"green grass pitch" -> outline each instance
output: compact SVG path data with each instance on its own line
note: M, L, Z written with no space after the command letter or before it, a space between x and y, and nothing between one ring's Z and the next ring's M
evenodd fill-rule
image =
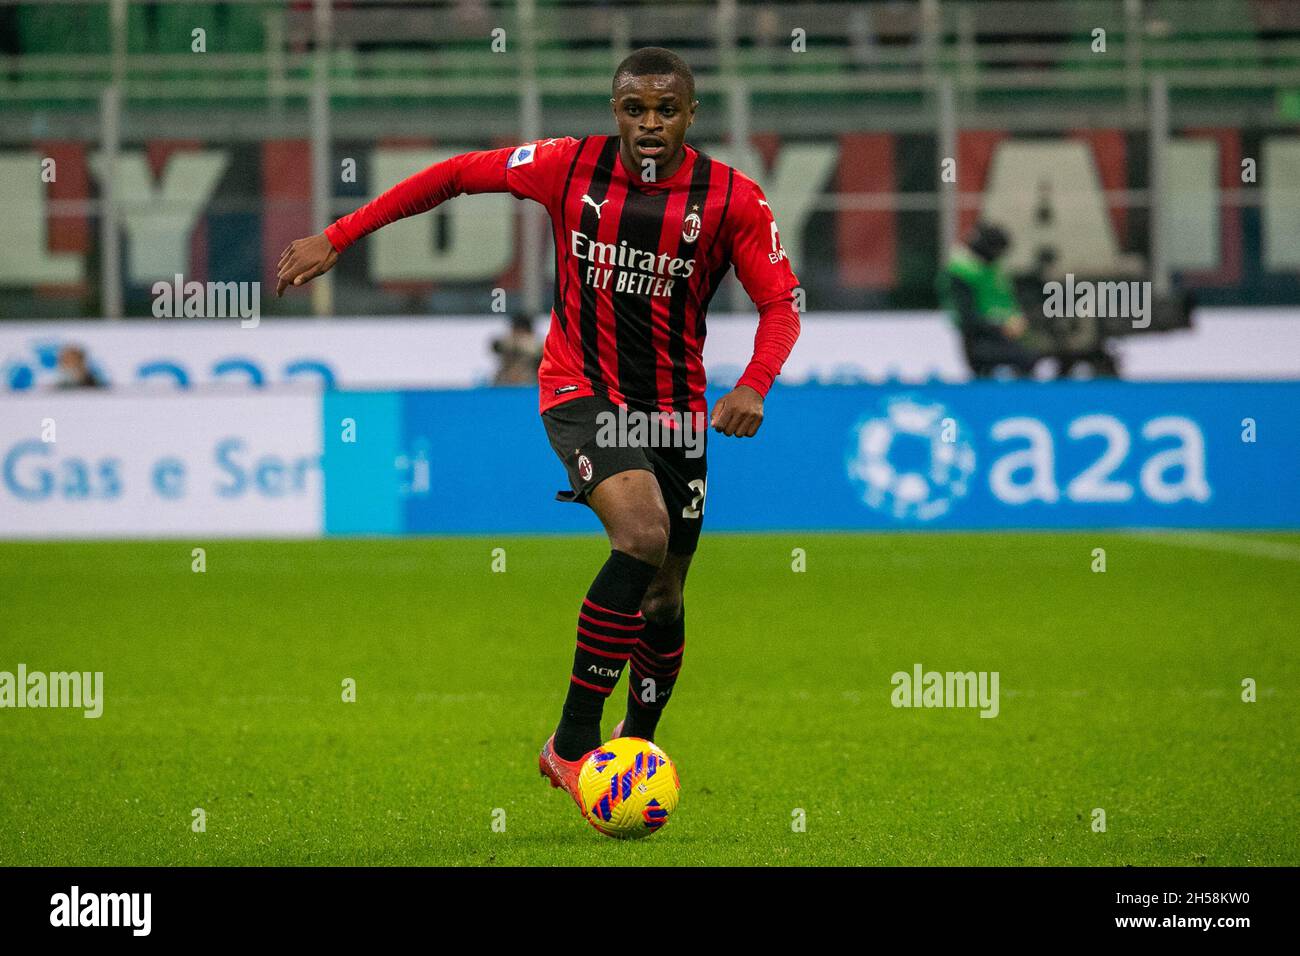
M302 541L0 544L0 669L104 671L105 712L97 721L70 710L0 710L0 865L644 864L1293 865L1300 863L1297 630L1300 535L1204 535L1183 547L1120 531L1079 533L705 535L688 582L685 668L658 740L680 767L684 798L669 826L646 842L604 839L537 775L536 752L554 724L566 685L577 605L607 549L600 537ZM1000 672L1000 714L983 720L975 710L893 708L890 675L919 663L927 670ZM606 709L606 731L623 711L623 683ZM206 547L207 572L191 572L193 546ZM1106 549L1107 572L1091 571L1093 548ZM356 680L357 702L341 701L343 679ZM506 573L492 572L493 548L505 548ZM1257 702L1241 700L1245 677L1257 681ZM805 549L806 571L792 572L792 549ZM191 831L193 809L206 811L206 832ZM1106 832L1093 832L1093 808L1106 811ZM791 827L796 808L806 812L806 832ZM492 829L495 810L505 810L505 832Z

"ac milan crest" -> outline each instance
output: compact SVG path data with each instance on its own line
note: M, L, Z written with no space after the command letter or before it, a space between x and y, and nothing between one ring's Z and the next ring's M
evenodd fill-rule
M701 232L701 219L697 212L692 212L685 217L683 227L682 234L683 240L689 243L693 242L698 238Z

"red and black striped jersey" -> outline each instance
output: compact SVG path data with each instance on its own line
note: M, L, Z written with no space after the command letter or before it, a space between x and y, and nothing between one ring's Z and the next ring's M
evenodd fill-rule
M798 318L793 305L797 281L781 243L775 218L762 190L748 176L686 144L684 161L670 178L647 182L624 168L616 135L544 139L514 147L463 154L419 173L325 230L338 250L389 221L423 211L458 193L502 191L543 204L550 216L556 256L556 277L552 315L539 374L541 410L583 395L603 394L615 402L649 410L705 411L703 350L708 304L731 267L761 314L754 358L740 381L765 395L798 335Z

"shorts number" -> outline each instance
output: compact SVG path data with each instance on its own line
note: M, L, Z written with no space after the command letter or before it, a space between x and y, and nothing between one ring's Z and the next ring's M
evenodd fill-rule
M689 504L682 509L682 518L700 519L706 493L706 479L693 479L688 484L688 488L696 493Z

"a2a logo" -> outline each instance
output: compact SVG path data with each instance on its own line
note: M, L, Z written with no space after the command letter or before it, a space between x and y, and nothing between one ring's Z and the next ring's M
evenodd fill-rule
M888 399L884 412L867 417L855 427L846 464L848 478L857 485L863 504L901 520L934 521L951 511L971 491L976 473L975 446L980 445L980 469L990 494L1001 504L1015 507L1062 504L1097 505L1206 503L1211 497L1204 435L1198 422L1181 415L1162 415L1131 425L1111 414L1084 414L1056 425L1034 416L1014 416L993 421L987 432L988 442L975 442L971 429L954 418L945 406L897 396ZM1135 431L1143 444L1135 449ZM946 434L945 423L951 423L952 434Z
M1138 488L1152 502L1167 505L1185 501L1206 502L1212 493L1207 480L1204 437L1197 422L1183 416L1167 415L1150 419L1141 426L1140 435L1146 442L1162 444L1143 461L1138 474ZM996 442L1023 441L1026 447L1003 453L989 468L989 485L994 496L1007 505L1023 505L1032 502L1055 503L1063 497L1057 478L1058 448L1048 425L1034 417L1012 417L995 422L990 435ZM1101 454L1066 483L1063 498L1076 503L1126 503L1138 494L1133 484L1115 476L1129 458L1133 443L1129 428L1118 418L1105 414L1092 414L1071 420L1065 435L1072 441L1100 438L1104 443Z

